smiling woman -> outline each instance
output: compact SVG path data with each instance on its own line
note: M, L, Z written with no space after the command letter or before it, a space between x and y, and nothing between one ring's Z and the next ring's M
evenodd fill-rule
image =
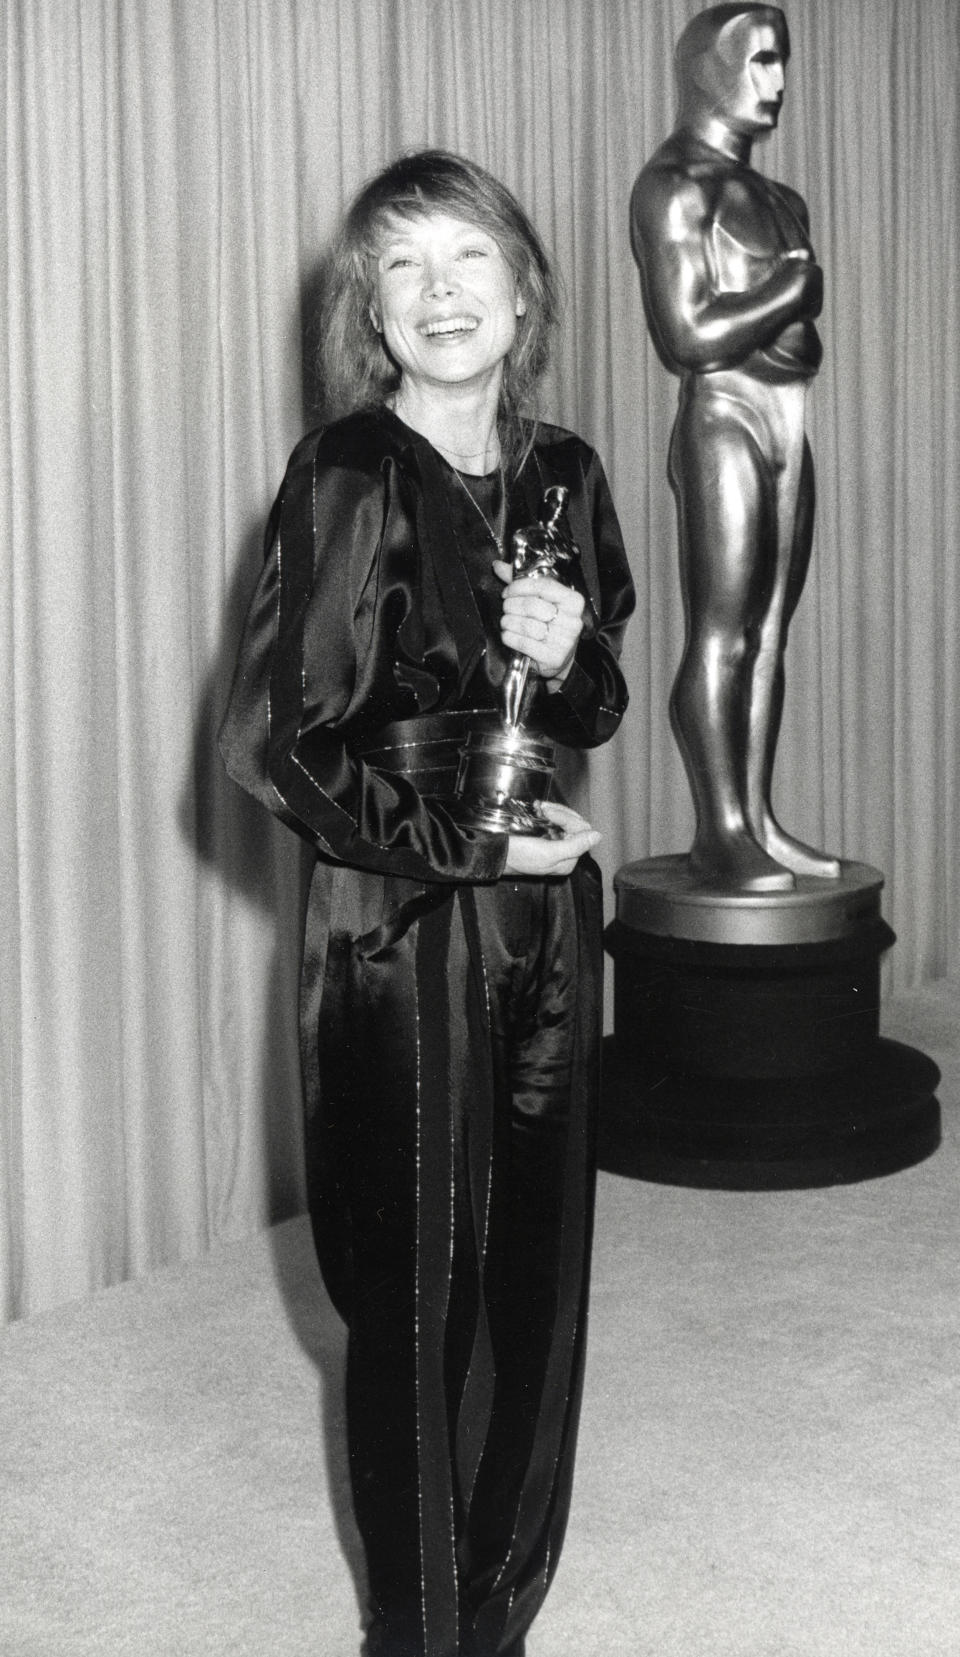
M427 412L437 382L446 387L458 386L462 395L491 397L497 407L504 358L515 340L517 320L526 308L515 276L495 239L480 228L442 213L389 225L377 265L376 298L371 307L371 317L403 379L403 415L415 427L417 407Z
M633 596L619 529L598 457L574 434L537 423L526 405L545 362L555 311L553 276L539 240L513 196L474 163L439 151L400 160L366 187L349 213L333 259L334 283L323 329L327 382L353 411L297 446L270 523L265 570L250 613L221 744L230 773L316 850L304 951L302 1025L310 1208L324 1280L349 1329L348 1411L353 1500L366 1551L371 1600L370 1657L517 1657L555 1571L567 1517L581 1388L595 1165L601 957L599 872L587 854L600 837L567 806L546 804L557 838L468 829L452 810L459 748L498 719L500 688L517 650L530 659L534 693L524 720L535 732L580 748L602 743L616 731L627 699L616 658ZM566 492L584 580L578 591L545 574L514 578L502 555L507 539L536 520L556 485Z
M452 267L434 273L442 280L463 284L477 302L484 298L491 270L482 276L471 268L491 266L508 284L500 314L502 333L499 368L495 360L488 364L485 412L495 411L500 456L508 469L519 461L535 427L527 417L535 404L538 384L548 364L557 321L558 301L554 276L539 238L517 200L496 178L467 159L432 150L401 159L369 183L352 204L333 250L328 299L323 318L323 380L327 406L335 412L392 404L403 384L404 398L416 391L416 379L404 375L404 365L384 334L380 311L386 303L380 286L398 281L415 302L430 286L421 260L452 254L446 237L465 236ZM441 436L448 417L470 423L466 394L449 391L441 419L431 397L421 398L423 417L433 416L433 434ZM456 309L434 300L436 327ZM483 466L486 455L467 457Z

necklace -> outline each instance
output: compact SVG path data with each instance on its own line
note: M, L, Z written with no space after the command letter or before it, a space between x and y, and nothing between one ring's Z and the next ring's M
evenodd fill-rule
M494 464L498 466L500 462L500 450L499 435L494 427L491 439L482 450L466 452L456 451L443 444L416 425L404 419L399 394L387 399L387 405L399 419L424 436L439 450L446 456L457 461L471 461L482 460L485 464L488 455L495 454ZM485 466L484 471L492 469Z
M497 550L498 557L503 561L504 555L504 536L506 516L506 496L502 468L498 468L501 490L501 502L497 517L497 529L493 526L457 469L450 467L453 476L481 519Z
M499 441L495 441L487 445L483 450L466 453L454 451L436 441L434 446L440 449L442 453L455 459L465 461L481 459L485 461L487 456L492 450L496 450L496 464L499 465L500 455Z

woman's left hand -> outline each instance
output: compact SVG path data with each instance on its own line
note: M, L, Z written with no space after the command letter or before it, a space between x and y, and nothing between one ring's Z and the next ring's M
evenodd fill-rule
M583 628L585 601L581 594L549 575L513 577L511 565L499 560L493 563L494 571L505 584L501 622L501 637L506 648L512 652L521 652L531 659L540 675L558 686L569 672Z

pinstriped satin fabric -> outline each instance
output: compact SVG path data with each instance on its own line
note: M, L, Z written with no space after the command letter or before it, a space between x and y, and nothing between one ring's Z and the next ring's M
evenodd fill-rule
M367 1554L374 1619L369 1638L370 1657L493 1657L515 1649L543 1601L558 1557L568 1513L581 1388L593 1198L600 938L600 879L589 860L568 881L520 881L448 891L418 915L416 884L323 870L321 886L332 884L331 927L318 1029L325 1094L309 1124L312 1209L323 1268L349 1326L348 1426L355 1507ZM412 901L410 926L395 937L397 905ZM385 925L369 926L378 908Z
M507 837L467 830L448 809L463 730L496 713L505 654L499 634L501 590L483 517L422 437L383 410L354 415L298 444L271 520L263 575L249 613L221 744L229 770L252 794L305 837L317 853L305 928L301 1007L309 1197L320 1264L328 1290L348 1326L348 1434L355 1511L365 1547L371 1595L370 1657L517 1657L556 1567L568 1513L581 1385L593 1195L601 956L599 871L587 858L567 880L520 881L503 878ZM505 533L534 520L547 485L565 485L596 626L581 637L575 662L557 693L542 687L535 711L537 732L572 747L594 747L614 733L627 701L617 655L634 597L619 527L598 458L575 435L544 426L520 475L507 486Z

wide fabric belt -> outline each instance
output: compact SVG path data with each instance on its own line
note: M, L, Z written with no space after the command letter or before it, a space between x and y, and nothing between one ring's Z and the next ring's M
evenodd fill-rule
M471 732L493 732L500 727L500 715L495 708L444 711L392 722L350 747L352 756L377 769L409 777L423 796L447 800L454 797L461 750Z

